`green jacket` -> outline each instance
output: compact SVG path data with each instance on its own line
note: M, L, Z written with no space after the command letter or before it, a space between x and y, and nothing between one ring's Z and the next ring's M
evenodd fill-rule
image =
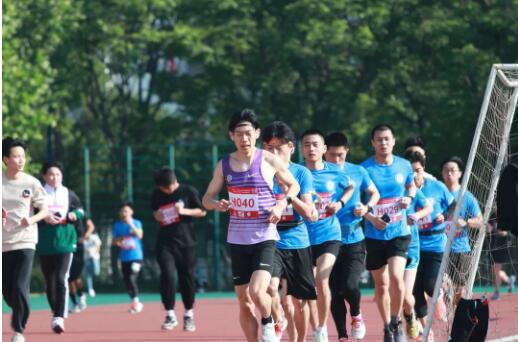
M38 238L37 251L39 255L50 255L68 253L76 252L77 236L76 230L73 223L69 222L63 224L51 225L42 220L38 225ZM82 220L85 215L78 197L73 191L69 190L69 213L72 212L76 215L78 220Z

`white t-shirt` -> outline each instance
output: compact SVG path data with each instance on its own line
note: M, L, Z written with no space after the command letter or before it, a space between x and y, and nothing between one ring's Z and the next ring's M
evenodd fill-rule
M85 253L87 258L98 259L100 259L100 248L99 248L102 244L101 240L98 235L98 234L94 233L90 235L88 239L84 241Z
M40 182L35 178L27 174L22 172L16 180L9 180L3 170L2 172L2 208L7 212L7 219L6 224L2 226L2 252L24 249L34 249L38 240L38 229L36 223L26 227L21 227L21 220L34 215L34 209L47 208L47 203L44 189Z

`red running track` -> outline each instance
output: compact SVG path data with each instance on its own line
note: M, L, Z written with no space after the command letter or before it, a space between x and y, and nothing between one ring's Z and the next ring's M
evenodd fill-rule
M25 335L27 342L69 341L208 341L244 341L239 325L237 299L202 299L197 301L195 310L196 332L190 333L182 331L181 324L172 331L161 331L160 326L163 321L165 314L159 303L145 303L145 308L140 314L132 315L127 312L129 305L115 305L90 307L86 310L78 314L71 314L66 321L66 332L59 336L50 331L50 313L46 311L36 311L31 314ZM490 322L490 339L518 334L518 295L503 296L501 300L490 304L491 313L495 313ZM374 341L378 342L382 340L381 323L375 304L370 296L362 299L362 309L367 325L367 335L364 341ZM9 315L4 313L2 341L10 341ZM337 336L331 316L328 326L330 341L337 341ZM177 315L181 315L183 309L179 309ZM287 340L286 334L282 340Z

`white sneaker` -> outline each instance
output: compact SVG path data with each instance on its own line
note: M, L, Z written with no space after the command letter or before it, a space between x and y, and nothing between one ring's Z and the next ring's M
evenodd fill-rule
M196 328L193 317L189 316L184 316L184 320L183 329L184 331L193 332L197 329Z
M81 311L85 310L87 307L86 296L87 295L83 293L79 298L79 303L78 305Z
M61 317L53 317L52 321L51 322L51 327L52 329L56 334L60 334L64 332L65 331L64 326L64 319Z
M176 317L166 316L165 320L161 327L165 330L173 330L178 324Z
M141 312L143 309L144 305L140 302L132 302L131 307L130 305L129 313L133 314L137 314Z
M275 326L273 322L272 323L264 324L262 326L262 342L277 342L279 341L276 335L275 330Z
M93 298L94 297L96 296L96 293L94 289L89 289L88 294L89 292L89 296Z
M313 341L316 342L328 342L328 337L327 328L325 327L320 327L322 328L317 328L314 333Z
M359 316L352 316L351 329L352 333L352 337L357 340L360 340L364 338L366 334L366 326L364 321L361 315L357 315Z
M11 342L25 342L25 339L22 333L16 332L12 335Z
M75 304L77 305L73 305L73 307L68 311L71 313L77 313L81 312L81 310L79 304Z
M281 340L282 338L282 336L288 325L288 322L286 318L282 318L280 321L275 323L275 332L278 339Z

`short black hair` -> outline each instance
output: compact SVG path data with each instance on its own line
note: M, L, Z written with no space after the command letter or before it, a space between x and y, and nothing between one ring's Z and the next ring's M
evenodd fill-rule
M335 132L328 134L325 138L325 144L329 147L343 147L348 148L349 146L348 139L346 135L340 132Z
M302 133L300 139L302 140L305 136L312 135L317 135L321 136L322 140L326 141L325 140L325 137L323 133L323 132L318 129L314 128L306 130Z
M380 131L384 131L388 130L393 134L391 135L395 135L393 127L391 125L383 123L375 125L371 131L371 139L373 139L376 132Z
M128 207L132 209L133 211L133 203L129 201L125 201L123 202L119 205L119 209L121 209L125 207Z
M22 140L14 138L8 136L2 140L2 157L6 157L8 158L10 157L11 149L15 147L22 147L25 151L27 147L26 145Z
M407 149L410 147L416 146L420 147L424 150L426 150L426 144L423 138L419 136L415 136L407 139L405 143L405 149Z
M156 172L155 171L154 178L155 184L160 187L166 187L170 185L176 181L176 176L174 171L168 167L164 166Z
M57 168L62 172L60 173L64 174L64 167L62 163L58 161L50 161L44 163L41 169L41 173L42 175L46 175L49 169L53 167Z
M276 138L286 143L291 142L295 143L295 135L293 131L285 122L279 121L274 121L269 125L265 127L262 131L263 138L263 142L268 142L275 138Z
M463 171L464 167L464 165L463 161L460 157L456 156L451 156L443 161L441 164L441 169L443 168L445 164L451 162L456 163L460 171Z
M249 123L254 127L252 128L257 129L260 127L259 124L257 116L253 110L251 109L245 108L245 109L235 112L232 116L229 122L228 129L231 133L232 132L243 123Z
M425 158L422 153L415 151L409 151L405 153L405 157L410 163L414 163L419 162L424 168L426 162Z

